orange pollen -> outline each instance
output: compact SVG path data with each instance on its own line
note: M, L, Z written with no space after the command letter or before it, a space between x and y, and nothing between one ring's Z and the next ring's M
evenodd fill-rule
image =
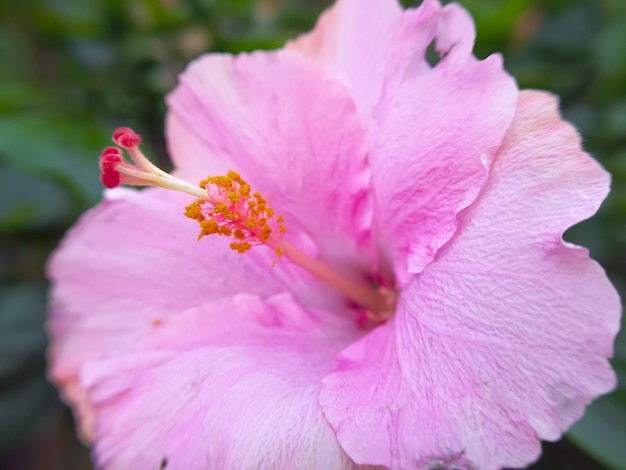
M188 205L185 209L185 216L198 222L200 226L199 239L209 235L232 237L236 240L230 244L230 248L239 253L245 253L253 246L266 243L270 238L275 227L278 232L286 232L285 226L276 224L273 208L269 207L260 192L251 193L251 186L236 172L230 171L224 176L209 176L199 184L206 190L207 195L206 199L199 199ZM275 250L278 257L282 256L282 250ZM285 220L281 216L277 216L281 221Z

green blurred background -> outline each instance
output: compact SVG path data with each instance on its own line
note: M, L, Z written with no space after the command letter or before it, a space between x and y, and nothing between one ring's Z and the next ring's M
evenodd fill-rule
M311 28L319 12L331 2L323 0L1 0L0 11L0 470L74 470L91 468L88 453L76 440L70 412L58 401L57 393L45 380L45 349L46 281L42 271L48 255L79 215L99 200L102 189L98 179L97 158L114 128L129 124L144 136L147 149L167 166L163 135L164 95L174 86L177 75L191 59L206 51L236 51L279 47L285 40ZM614 174L613 191L597 217L570 230L566 238L589 247L624 296L626 289L626 0L464 0L478 24L477 54L480 58L498 50L504 53L506 65L522 87L547 89L561 96L564 115L579 127L587 148ZM544 446L544 456L533 469L626 469L626 337L621 334L613 362L620 376L620 389L596 402L563 442Z

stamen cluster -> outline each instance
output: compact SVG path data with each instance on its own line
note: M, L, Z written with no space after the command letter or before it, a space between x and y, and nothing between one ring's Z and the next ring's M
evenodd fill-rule
M285 257L344 294L372 313L374 321L384 322L395 309L395 295L391 296L383 290L345 278L332 270L321 261L310 257L273 232L286 232L281 215L277 216L259 191L253 193L250 186L236 171L230 171L224 176L210 176L197 185L188 182L163 171L151 162L140 150L141 137L131 129L125 127L114 130L113 141L119 147L107 147L100 156L101 180L106 187L113 188L120 185L151 186L182 192L192 196L196 199L185 208L185 215L199 223L201 229L198 239L214 234L234 238L229 248L239 253L246 253L253 246L263 244L273 249L278 257ZM123 148L130 157L130 161L124 159Z
M258 191L251 194L251 186L236 171L230 171L224 176L211 176L202 181L199 186L207 191L208 200L197 200L187 206L185 212L186 216L199 222L201 230L198 239L208 235L232 236L236 240L230 244L231 249L240 253L246 253L252 246L268 242L272 233L273 226L278 225L278 232L286 232L285 226L276 224L283 222L283 218L279 216L274 219L274 211ZM282 256L281 248L275 248L277 255Z

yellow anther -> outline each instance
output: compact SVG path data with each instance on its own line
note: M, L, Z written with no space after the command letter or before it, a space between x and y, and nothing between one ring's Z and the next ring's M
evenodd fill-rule
M219 230L219 234L225 236L231 236L233 232L232 229L226 226L222 226Z
M208 233L206 234L210 234L217 233L218 228L218 224L216 220L213 218L210 219L202 221L200 225L201 225L202 229Z
M276 222L280 223L284 222L284 217L281 215L280 215L276 218Z
M241 178L240 174L232 170L229 170L226 176L232 180L240 184L244 184L246 182Z
M233 191L232 191L227 194L227 198L234 204L236 205L239 204L240 200L240 195L236 193Z
M245 242L233 242L230 244L230 248L239 253L242 254L248 251L251 247L250 243L243 241Z
M254 230L255 229L257 224L256 223L255 219L251 218L250 218L246 220L246 225L250 230Z
M275 252L280 259L283 256L283 252L281 248L277 248L276 247Z
M287 231L287 230L284 226L280 225L278 228L279 232L283 233Z
M228 188L232 183L232 179L228 176L214 176L212 177L208 177L207 180L209 184L213 184L219 187L226 188Z
M205 236L214 234L218 233L219 229L218 222L212 218L207 220L200 222L201 231L197 239L199 239Z
M263 218L260 218L258 221L259 228L260 227L264 227L267 223L267 219Z
M261 232L259 236L259 240L262 242L266 242L270 237L272 230L270 226L266 225L262 227Z
M249 184L242 184L239 189L239 194L243 196L249 196L250 192L251 189Z
M249 200L248 203L248 207L251 209L255 207L256 205L256 201L252 200Z
M274 211L271 207L267 207L265 210L265 213L269 219L271 217L274 215Z
M185 211L185 216L191 219L196 220L200 222L205 219L202 213L201 205L200 201L196 201L186 206Z
M242 240L246 237L244 232L240 229L236 229L235 231L234 229L234 237L237 239Z

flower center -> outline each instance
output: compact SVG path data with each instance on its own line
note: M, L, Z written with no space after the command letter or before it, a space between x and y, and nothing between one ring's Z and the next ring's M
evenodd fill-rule
M266 205L266 201L258 191L251 195L251 186L237 173L233 171L229 171L226 176L215 176L209 177L202 181L199 186L207 191L208 199L198 199L186 207L185 215L190 218L199 222L201 230L198 239L208 235L215 234L228 237L233 237L236 241L231 243L230 248L240 253L246 253L252 246L265 243L270 239L273 229L277 227L279 232L286 232L285 226L279 224L285 220L280 215L274 219L274 209ZM282 256L282 249L276 246L275 251L278 256Z
M101 180L106 187L113 188L121 184L137 186L154 186L186 193L197 199L185 208L185 216L197 221L200 227L199 239L211 235L233 237L230 248L242 255L256 245L266 245L274 251L278 258L286 258L336 289L359 305L364 309L364 316L359 322L363 324L377 324L385 322L395 311L396 294L392 290L354 281L339 274L317 259L310 257L286 241L282 236L287 230L282 216L276 216L273 208L269 207L260 192L253 192L251 187L236 171L230 171L224 176L209 176L197 186L166 173L149 161L139 149L141 138L130 128L120 128L113 133L113 141L121 147L125 148L133 162L126 162L119 147L108 147L100 155Z

